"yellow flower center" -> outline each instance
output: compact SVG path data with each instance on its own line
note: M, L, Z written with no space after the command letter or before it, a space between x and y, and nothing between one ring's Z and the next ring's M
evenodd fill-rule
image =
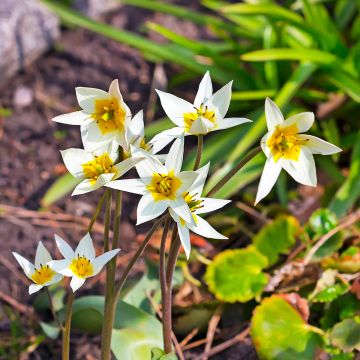
M191 212L194 212L199 209L203 207L205 205L202 205L203 201L204 200L196 199L196 196L199 194L194 194L192 195L188 192L183 195L184 199L188 205Z
M277 162L281 158L289 160L298 161L300 154L302 145L306 144L307 140L303 140L298 137L298 129L295 123L287 127L281 127L277 126L272 135L268 139L266 144L269 148L274 158L274 161Z
M107 152L99 156L97 156L92 160L86 163L82 164L83 171L84 175L87 179L90 179L91 184L95 184L100 174L114 173L115 175L116 171L113 167L114 164L110 157L108 153Z
M205 118L210 121L215 125L215 120L216 120L215 116L215 112L208 109L208 106L203 106L203 104L201 104L199 108L194 107L195 111L191 113L184 113L184 123L186 131L189 131L194 121L201 117Z
M121 106L117 98L110 98L106 99L99 99L95 100L95 112L91 115L96 122L102 134L106 134L111 132L118 131L122 132L125 131L125 125L124 127L126 113L125 109Z
M152 177L151 183L146 187L151 193L155 201L164 200L174 200L176 197L176 192L180 187L182 183L180 179L175 176L173 170L167 174L154 173Z
M93 267L89 259L88 259L84 256L78 256L77 258L73 259L70 265L70 268L73 273L77 276L81 278L86 278L90 276L94 273Z
M39 269L35 269L35 271L31 276L32 281L37 284L42 285L52 280L53 277L56 273L47 265L41 265Z

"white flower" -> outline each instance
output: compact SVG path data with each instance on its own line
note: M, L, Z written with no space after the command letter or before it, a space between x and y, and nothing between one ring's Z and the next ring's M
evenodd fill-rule
M96 88L76 87L76 94L78 102L82 110L58 116L52 119L53 121L65 124L76 125L80 125L83 144L85 149L92 151L114 140L125 149L126 145L126 132L131 116L131 112L123 100L119 87L118 79L112 81L108 92Z
M118 178L123 175L133 167L138 162L143 159L139 157L135 159L131 157L115 164L118 156L118 146L114 141L105 147L98 149L93 152L89 152L82 149L72 148L62 151L61 154L66 167L73 176L82 181L73 191L72 195L77 195L86 193L97 189L103 186L110 181Z
M136 169L141 179L130 179L113 181L105 185L115 189L143 195L139 203L137 210L137 225L153 219L157 217L170 208L183 219L190 223L194 223L191 212L182 194L187 191L198 175L192 171L180 171L183 162L184 138L176 140L171 148L164 165L156 158L150 155L141 149L132 148L133 157L142 156L146 159L136 164Z
M65 258L61 260L53 260L48 264L59 273L68 277L72 277L70 284L73 291L74 292L82 286L87 278L95 276L102 270L103 266L115 256L121 249L114 249L104 253L98 257L96 257L95 251L92 240L88 232L80 241L75 251L61 238L55 234L55 241L60 252Z
M205 182L209 169L209 163L196 171L198 177L186 193L183 194L184 199L188 205L192 214L195 224L190 224L185 221L171 209L169 211L171 215L177 224L179 236L185 251L187 258L189 258L191 247L189 230L207 238L218 239L227 239L227 238L214 229L209 223L198 215L199 214L207 213L221 208L230 202L230 200L226 200L207 198L201 197Z
M47 264L52 260L52 259L49 253L40 240L37 248L35 258L35 265L34 265L22 256L15 252L12 253L22 268L26 276L35 283L29 286L29 294L33 294L41 289L45 286L49 286L61 280L63 276L55 272L53 268Z
M273 101L267 98L265 102L265 111L268 133L261 139L261 147L267 158L263 172L260 181L255 203L255 205L270 192L276 181L282 169L286 171L299 183L310 186L316 186L317 180L315 164L313 154L330 155L342 151L338 147L314 136L302 134L310 129L314 121L314 114L311 112L300 113L285 120L280 110Z
M157 90L163 108L169 119L178 126L164 131L154 137L151 142L158 148L165 146L164 143L169 143L175 138L184 135L203 135L213 131L230 128L248 122L252 121L245 118L224 118L228 110L231 98L231 91L232 81L213 94L212 84L209 72L206 72L200 84L193 104L174 95ZM156 144L158 141L160 145Z

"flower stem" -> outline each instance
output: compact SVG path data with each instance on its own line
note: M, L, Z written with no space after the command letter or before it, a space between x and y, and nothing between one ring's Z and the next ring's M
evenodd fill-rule
M97 218L105 200L106 195L106 191L104 191L104 192L100 199L96 209L92 217L88 226L87 231L90 233Z
M75 295L74 292L70 291L68 298L66 310L65 324L64 327L62 343L62 360L70 360L70 339L71 327L72 307Z
M196 170L199 168L201 161L202 152L203 148L203 136L204 135L200 134L197 136L198 140L197 153L195 161L193 170L195 171Z
M259 146L252 150L240 161L236 164L234 168L219 181L206 195L206 197L210 197L219 191L235 174L239 171L252 159L261 151L261 147Z
M48 297L50 307L53 317L60 329L60 331L64 331L64 329L63 325L60 321L56 314L56 312L53 303L51 295L49 290L48 287L45 287L45 290Z
M165 302L169 299L167 295L169 289L167 288L166 277L166 244L167 236L170 224L170 218L166 219L164 227L161 241L160 252L159 277L160 278L161 290L162 307L163 315L162 321L163 327L163 333L164 349L165 353L170 353L172 348L171 330L170 333L167 330L167 326L165 317L165 313L168 313L169 304Z
M104 232L104 252L110 251L109 250L109 237L110 231L111 211L111 191L110 189L106 189L105 191L106 205L105 215Z

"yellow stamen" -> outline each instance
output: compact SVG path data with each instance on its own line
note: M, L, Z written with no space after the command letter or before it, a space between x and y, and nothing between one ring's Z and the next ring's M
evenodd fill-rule
M124 108L120 104L118 98L110 98L106 99L101 99L95 100L95 111L93 115L92 113L92 118L96 121L99 128L103 135L111 132L118 131L122 132L125 131L125 120L126 112Z
M186 131L189 131L194 121L201 117L205 118L210 121L215 125L216 125L216 121L215 112L211 110L209 110L207 106L203 106L203 104L201 104L199 108L194 107L195 111L191 113L184 113L184 123Z
M266 144L269 148L273 156L275 163L281 158L289 160L298 161L300 154L302 145L306 144L307 140L303 140L299 138L298 133L298 129L295 123L287 127L283 127L277 126L272 135L268 139Z
M92 160L86 163L82 164L84 175L88 180L89 178L92 185L95 184L100 174L114 173L115 175L116 171L113 166L114 164L110 157L108 153L107 152L97 157L96 157Z
M32 281L37 284L42 285L52 280L53 277L56 273L47 265L41 265L39 269L35 269L35 271L31 276Z
M176 192L180 187L182 183L180 179L175 176L173 170L167 174L154 173L150 185L147 186L147 188L151 193L155 201L164 200L168 199L169 200L174 200L176 197Z
M92 264L91 263L89 259L88 259L84 256L78 256L77 258L73 259L70 265L70 268L75 275L81 278L86 278L90 276L94 273Z

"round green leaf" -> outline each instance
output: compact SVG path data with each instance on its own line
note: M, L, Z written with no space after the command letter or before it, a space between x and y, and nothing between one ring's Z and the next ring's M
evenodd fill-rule
M337 284L331 285L325 288L318 293L312 299L312 301L317 302L330 302L334 300L340 296L344 294L349 290L349 286L343 283L339 283Z
M205 278L211 292L215 294L216 298L222 301L231 302L246 302L261 294L268 280L268 276L261 271L269 264L267 258L258 251L252 245L244 249L228 250L221 253L216 256L211 264L207 268Z
M334 326L332 330L330 335L331 343L335 346L346 352L352 351L353 349L360 350L360 321L355 319L346 319L339 323Z
M338 225L338 220L335 214L329 210L324 208L320 209L316 210L311 216L309 220L309 225L313 232L317 235L322 236L326 234Z
M322 331L311 326L303 319L298 311L284 299L278 295L273 295L262 302L254 311L251 323L251 328L250 333L258 354L261 359L272 360L305 360L314 359L316 348L321 342L321 338L316 332Z

